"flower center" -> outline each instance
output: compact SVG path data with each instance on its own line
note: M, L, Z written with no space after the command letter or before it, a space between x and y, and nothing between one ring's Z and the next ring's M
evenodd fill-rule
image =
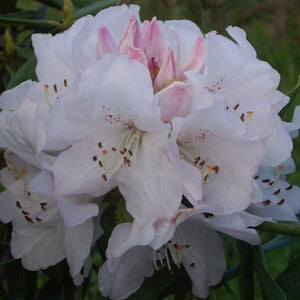
M134 162L135 157L138 150L139 142L142 136L142 132L138 130L134 129L130 129L125 131L121 137L119 144L114 146L110 148L105 148L101 142L98 143L98 146L101 150L100 157L99 161L97 155L95 155L91 158L96 162L98 161L99 166L104 172L102 178L106 181L108 180L108 176L110 176L119 170L122 166L126 166L131 167Z

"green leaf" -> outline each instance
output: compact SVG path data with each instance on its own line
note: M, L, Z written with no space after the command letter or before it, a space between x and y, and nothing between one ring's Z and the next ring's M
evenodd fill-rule
M0 23L11 25L23 25L32 26L34 27L42 25L55 26L62 30L64 30L64 28L62 24L57 21L52 20L36 19L15 18L13 17L12 17L0 16Z
M9 89L13 88L19 84L25 81L30 79L33 80L37 80L36 74L35 73L35 69L37 61L36 62L36 57L33 55L30 59L25 62L22 66L15 74L11 79L8 84L6 88Z
M293 103L293 101L297 95L300 90L300 76L299 74L297 83L295 87L286 94L290 97L290 100L284 108L280 111L279 116L282 117L285 113L291 106Z
M42 3L49 6L59 9L62 9L63 5L63 0L38 0L38 2Z
M146 279L139 290L128 298L126 299L129 300L141 300L139 299L148 300L155 299L158 295L164 292L175 285L176 283L180 281L181 275L182 275L180 271L176 271L171 275L168 269L166 267L161 270L156 272L152 277ZM174 292L174 288L170 289Z
M268 271L265 265L263 253L258 251L255 247L251 247L251 251L253 266L258 277L261 287L263 294L265 300L283 300L287 299L285 295L274 280Z
M299 299L300 291L300 283L299 279L300 269L300 256L299 256L293 261L292 261L290 265L276 278L276 282L285 293L288 299Z
M77 19L84 16L88 14L94 15L98 13L100 10L115 4L119 1L116 0L102 0L87 6L83 8L79 9L75 11L75 15Z
M254 281L252 263L252 259L250 249L250 245L242 241L238 240L237 241L237 247L239 251L240 261L238 272L239 272L239 290L240 300L254 300Z
M285 236L277 236L277 237L263 245L263 250L266 251L282 247L295 242L299 241L299 239L297 238Z

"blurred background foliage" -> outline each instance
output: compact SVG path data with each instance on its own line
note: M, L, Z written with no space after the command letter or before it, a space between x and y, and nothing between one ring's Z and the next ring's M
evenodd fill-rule
M116 1L112 0L73 0L76 19L88 13L95 14L101 9L114 4L137 4L141 6L141 20L150 19L154 16L161 20L176 19L189 19L198 24L204 34L214 29L222 34L226 34L225 28L229 25L241 26L247 33L248 39L257 51L258 58L269 62L281 75L280 91L287 93L296 85L300 69L300 0L283 1L279 0L230 0L139 0ZM273 277L289 299L300 300L300 245L296 238L279 237L275 234L261 232L263 247L251 248L229 237L224 237L224 247L229 269L221 285L211 290L210 300L219 299L284 299L277 290L277 285L272 279ZM113 226L118 223L124 209L123 199L115 192L108 194L106 207L102 223L106 233L92 249L94 264L89 277L82 286L75 288L69 275L67 264L63 262L44 271L30 272L22 269L20 260L13 260L9 251L10 225L0 224L0 299L35 299L39 300L50 299L104 299L97 290L97 271L104 258L104 249ZM12 0L0 2L0 91L11 88L29 78L36 79L34 71L36 63L32 49L30 37L32 33L37 32L54 34L62 31L71 24L73 15L69 14L69 19L62 17L63 0ZM152 278L146 280L141 290L129 299L137 299L194 299L190 291L190 282L183 270L171 276L164 268ZM297 167L296 173L289 176L289 181L293 184L300 185L300 138L295 140L293 154ZM300 105L300 95L299 92L283 116L284 121L290 121L296 105ZM236 263L240 260L241 265L248 267L250 274L240 274L239 279ZM254 294L251 296L252 266L256 272L254 279ZM241 293L238 288L247 290ZM244 278L244 282L238 281ZM1 164L3 168L3 158Z

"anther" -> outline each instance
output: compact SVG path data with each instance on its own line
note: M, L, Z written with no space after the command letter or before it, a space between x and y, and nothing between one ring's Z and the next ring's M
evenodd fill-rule
M25 215L29 215L29 212L22 210L22 214Z
M256 180L260 177L257 175L253 178Z
M278 202L277 203L278 206L283 205L285 201L284 197L283 199L282 199Z
M128 150L129 155L132 156L133 156L133 154L131 150Z
M64 86L67 87L67 79L64 79Z
M41 221L43 220L38 217L35 218L37 222L43 222Z
M22 209L22 207L19 201L16 201L16 206L20 209Z
M105 181L107 181L107 178L105 174L103 174L102 177L104 180Z
M102 143L100 141L98 144L99 149L100 148L102 148Z
M96 155L91 158L95 161L97 161L97 156Z
M103 167L103 165L100 159L98 162L98 165L101 167Z
M286 188L285 189L286 191L291 190L293 187L293 185L290 185Z
M194 268L195 267L195 263L193 261L190 265L191 268Z
M270 179L266 179L262 180L262 183L266 183L270 182Z
M240 117L241 121L244 122L245 114L243 112Z
M112 147L112 151L117 151L115 147Z
M233 109L236 110L238 109L239 105L240 104L236 104Z
M57 92L57 85L55 83L53 87L55 92L56 94Z
M217 166L216 166L212 169L214 170L217 175L219 171L219 167Z
M264 189L261 190L264 191L269 190L276 186L276 185L278 182L280 178L281 173L283 169L283 165L279 165L278 168L276 176L274 180L275 181L273 181L269 183L269 187L268 187ZM280 188L278 193L277 194L278 189L274 194L275 195L277 195L280 191Z
M40 203L41 208L43 211L47 211L46 210L47 203L46 202L41 202L43 203Z

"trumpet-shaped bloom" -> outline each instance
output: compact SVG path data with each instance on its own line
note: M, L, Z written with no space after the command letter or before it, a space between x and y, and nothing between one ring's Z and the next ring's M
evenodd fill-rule
M172 238L164 245L156 250L148 246L137 246L132 248L120 257L110 259L113 261L107 261L102 267L99 272L99 286L100 290L104 296L108 296L113 299L124 299L137 290L141 285L145 277L149 277L156 271L166 265L171 273L175 268L179 268L183 265L193 284L193 292L198 296L202 298L206 298L209 292L209 287L217 284L221 279L226 267L222 246L222 242L216 231L211 230L202 225L196 218L191 217L178 226ZM115 234L118 234L118 239L111 239L108 247L116 247L127 239L132 226L128 223L119 224L115 229ZM109 267L113 264L113 268Z
M126 200L127 209L142 227L150 221L154 222L159 219L170 218L178 208L182 194L182 187L174 168L165 154L170 126L161 122L158 104L153 95L151 79L147 69L140 63L125 56L106 56L85 71L80 78L76 91L68 94L53 109L52 123L48 127L49 134L68 143L72 146L61 152L53 166L56 191L58 195L63 196L88 193L99 197L117 185ZM68 106L72 112L68 116ZM76 109L80 114L73 113ZM58 115L60 110L64 115ZM67 130L70 134L64 135ZM77 118L75 123L73 116Z
M12 255L16 258L21 258L24 268L31 270L35 270L44 269L57 263L66 258L70 268L70 273L74 278L78 277L85 260L88 257L93 236L93 220L89 219L77 226L69 227L67 226L61 216L59 207L55 198L47 195L48 187L53 192L53 178L49 172L43 187L39 186L37 188L32 180L39 174L40 170L35 167L20 160L13 155L8 155L7 159L8 167L0 171L0 179L6 190L0 194L0 217L1 221L6 223L12 221L13 229L11 241L11 249ZM43 195L32 191L43 189Z

